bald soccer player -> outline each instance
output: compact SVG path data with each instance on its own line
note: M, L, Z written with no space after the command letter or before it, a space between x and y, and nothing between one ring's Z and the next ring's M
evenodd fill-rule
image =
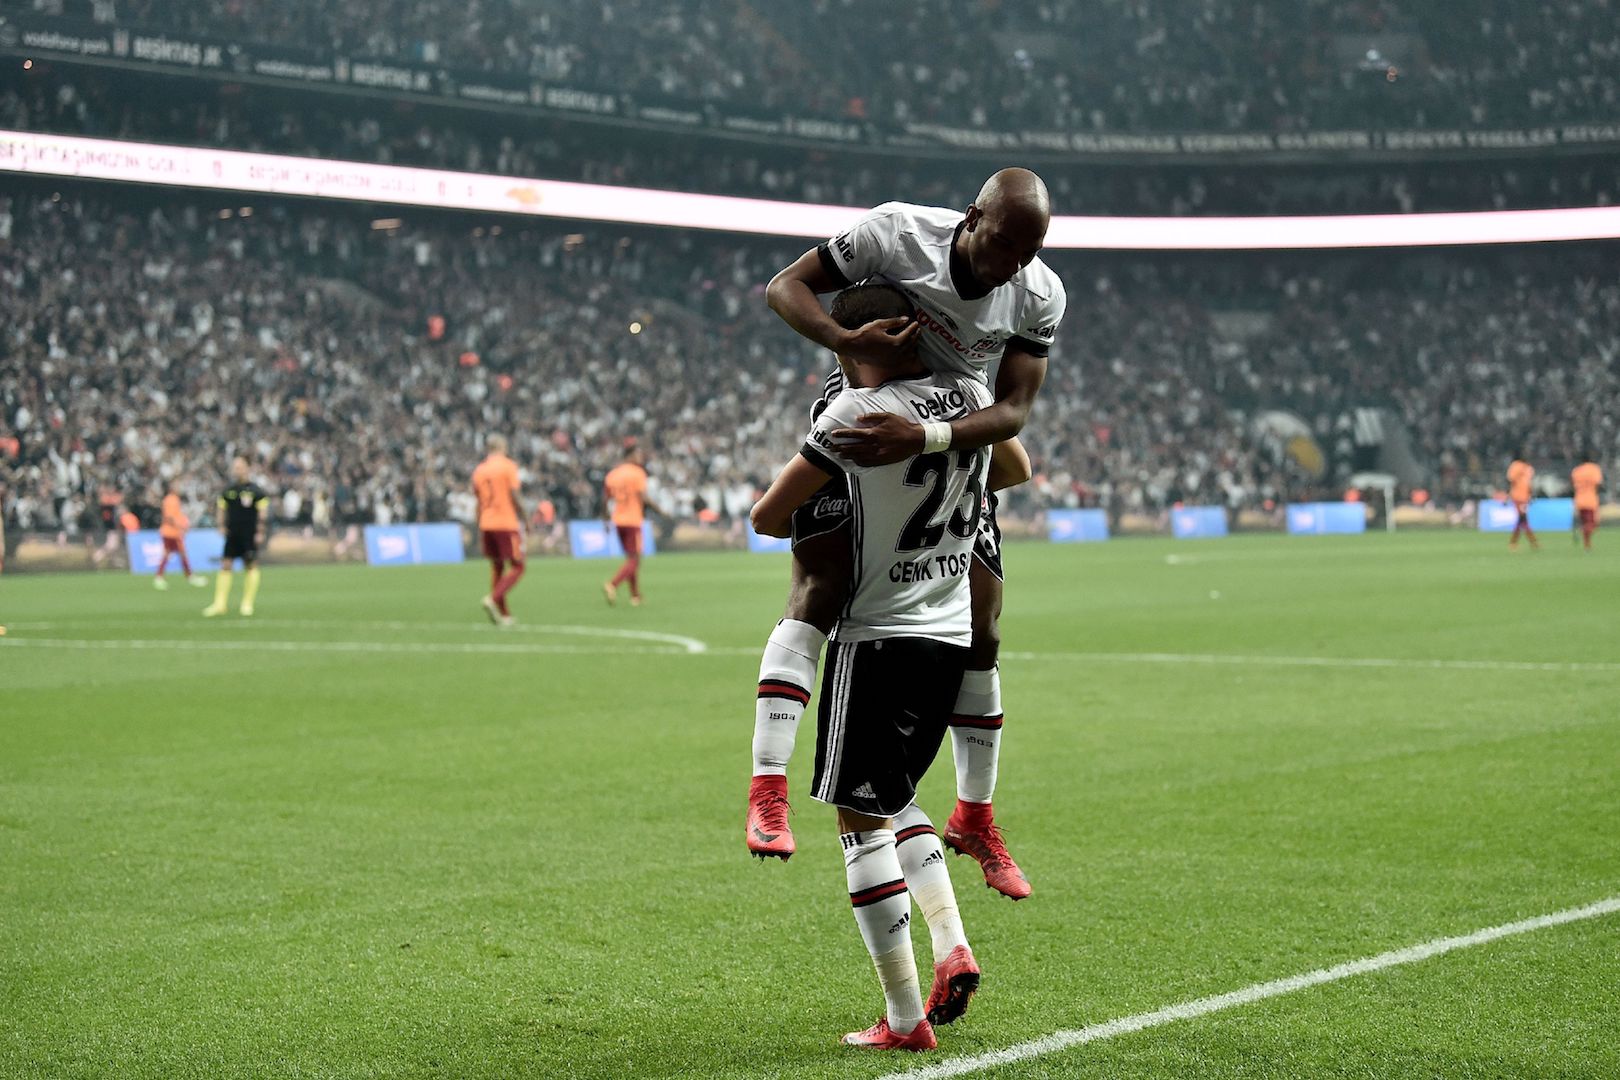
M864 468L911 460L909 483L939 488L943 481L931 468L942 453L992 447L992 471L1020 484L1029 478L1029 460L1016 438L1029 417L1066 304L1063 283L1038 257L1051 216L1045 183L1031 171L1013 167L993 174L965 211L898 203L881 204L847 231L806 252L769 282L767 302L796 332L843 358L889 365L913 351L949 385L933 408L912 409L913 415L865 414L835 433L848 460ZM823 646L861 572L852 555L852 537L860 534L862 514L842 476L836 476L794 517L792 582L787 610L767 643L759 673L746 844L753 855L788 858L796 848L787 821L786 769ZM998 661L1002 579L1000 534L988 499L971 566L972 645L950 728L959 797L942 835L949 848L977 859L988 885L1016 900L1031 894L1029 882L1008 851L992 813L1003 725ZM880 281L896 287L913 305L915 317L878 319L850 331L824 312L818 297L864 281ZM944 508L929 506L901 540L912 544L931 535ZM831 372L814 418L846 387L842 368ZM1000 360L992 394L987 366Z
M508 443L502 435L492 435L486 440L487 456L472 474L472 485L478 504L481 547L491 566L491 590L480 602L491 622L499 626L512 626L515 622L507 603L507 596L525 573L525 552L521 523L525 517L520 501L521 482L518 467L507 454Z

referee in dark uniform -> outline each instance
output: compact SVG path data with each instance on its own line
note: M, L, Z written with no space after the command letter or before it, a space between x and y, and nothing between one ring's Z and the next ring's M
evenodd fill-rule
M250 469L246 459L239 456L233 460L231 468L232 481L218 501L219 526L225 539L220 570L216 578L216 595L213 603L202 612L206 618L226 614L235 560L240 559L244 569L244 590L240 610L242 616L252 616L260 581L260 572L257 566L258 552L265 542L268 517L268 493L250 479Z

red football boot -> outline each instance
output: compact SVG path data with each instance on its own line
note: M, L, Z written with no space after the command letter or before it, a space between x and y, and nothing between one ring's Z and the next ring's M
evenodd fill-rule
M942 834L943 844L959 855L968 853L978 861L988 886L1015 900L1028 897L1032 890L1029 882L1008 852L999 829L993 822L991 805L987 803L968 803L958 800Z
M787 821L788 807L786 776L756 776L751 779L746 830L746 843L751 854L760 858L777 857L786 861L796 850L794 838Z
M929 1023L935 1025L949 1024L964 1014L981 981L981 973L970 949L966 945L955 947L943 961L935 965L933 985L927 1001L926 1014Z
M912 1032L902 1035L891 1030L885 1016L868 1030L844 1034L841 1041L844 1045L883 1050L901 1050L915 1052L935 1049L938 1044L928 1019L921 1020Z

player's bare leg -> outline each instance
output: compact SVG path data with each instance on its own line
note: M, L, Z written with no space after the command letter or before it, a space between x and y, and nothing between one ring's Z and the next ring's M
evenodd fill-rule
M847 530L838 531L802 541L794 549L791 585L786 611L768 640L761 663L753 744L753 768L745 833L748 850L758 857L790 858L796 847L788 820L786 769L794 748L798 725L809 700L822 647L843 606L853 570Z
M496 601L494 594L505 572L505 564L503 559L490 558L491 576L491 589L481 600L481 606L492 624L499 625L501 618L501 610Z
M1003 594L1002 581L976 556L970 571L973 617L973 639L964 680L951 723L951 737L957 775L958 800L943 833L944 844L958 854L971 854L980 864L988 886L1015 900L1031 895L1030 883L1007 851L1000 829L994 823L991 803L996 784L1003 719L997 663L1000 643L999 624Z

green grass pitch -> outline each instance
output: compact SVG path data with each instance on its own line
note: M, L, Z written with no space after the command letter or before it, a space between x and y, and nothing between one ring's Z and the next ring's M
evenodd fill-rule
M7 577L0 586L0 910L0 1077L874 1077L923 1062L842 1049L836 1036L876 1019L882 1002L850 915L831 811L806 797L813 727L805 725L791 778L800 851L788 865L747 859L741 834L758 651L784 597L785 559L731 555L658 556L646 566L647 607L607 609L596 587L609 564L536 561L512 600L525 626L501 633L481 619L484 568L266 568L257 619L201 620L210 593L114 575ZM968 859L950 861L985 983L967 1018L942 1031L938 1061L1620 894L1620 549L1585 557L1554 537L1534 556L1477 533L1009 547L1004 676L1007 721L997 813L1036 893L1016 906L987 891ZM984 1073L998 1077L1620 1077L1620 915L1557 927L1205 1017L1144 1030ZM925 784L923 805L942 822L953 788L948 749ZM709 651L694 654L655 635L697 638Z

